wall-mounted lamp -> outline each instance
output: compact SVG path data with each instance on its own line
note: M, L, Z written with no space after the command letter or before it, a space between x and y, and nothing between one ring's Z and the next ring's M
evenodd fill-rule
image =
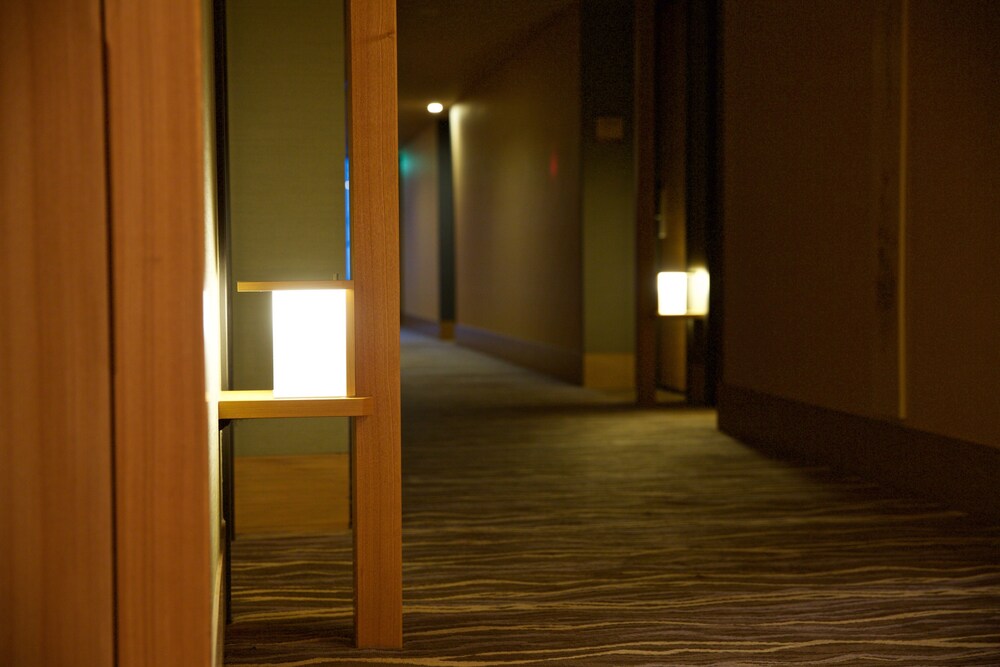
M703 268L688 272L660 272L657 277L658 309L658 314L662 316L705 316L708 312L709 290L709 274Z
M438 114L442 112L444 108L443 104L439 102L432 102L427 105L427 111L433 114Z
M278 398L354 396L354 305L352 281L295 281L289 282L237 282L238 292L272 292L273 370L273 395Z

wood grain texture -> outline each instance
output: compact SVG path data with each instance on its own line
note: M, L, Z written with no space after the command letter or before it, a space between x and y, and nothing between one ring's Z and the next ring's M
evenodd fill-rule
M197 667L212 664L212 557L210 546L207 425L210 411L207 399L203 302L206 232L202 73L201 2L109 0L105 3L112 196L114 375L118 621L118 665Z
M219 419L226 419L305 417L345 417L367 415L373 414L374 400L368 397L274 398L272 390L236 390L221 392L219 402Z
M110 366L104 108L100 8L97 0L66 0L42 3L29 0L0 2L0 350L0 664L33 666L86 665L109 667L114 664Z
M353 289L353 281L333 280L303 280L299 281L237 281L237 292L268 292L280 290L311 290L334 289Z
M235 500L239 536L268 534L293 533L340 532L349 530L349 454L326 454L301 456L242 456L235 459L235 483L238 490Z
M358 647L396 648L402 646L402 582L399 345L399 275L395 0L348 0L348 59L351 179L352 254L356 304L357 350L357 393L374 397L376 415L354 419L353 476L355 596L355 634Z

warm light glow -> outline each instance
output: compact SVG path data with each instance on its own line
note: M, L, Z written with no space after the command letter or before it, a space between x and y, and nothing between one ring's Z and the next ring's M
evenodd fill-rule
M274 397L346 396L348 392L348 291L344 289L325 289L321 290L280 290L272 292Z
M432 102L427 105L427 111L433 114L437 114L442 112L444 108L442 104L438 102Z
M664 316L681 316L685 315L702 316L708 314L709 292L709 273L703 269L698 269L690 272L660 272L657 277L658 305L658 314Z
M658 315L687 315L688 283L688 277L686 272L660 272L657 277L658 307Z
M687 315L705 315L708 313L709 301L709 275L707 271L703 269L699 269L688 273Z

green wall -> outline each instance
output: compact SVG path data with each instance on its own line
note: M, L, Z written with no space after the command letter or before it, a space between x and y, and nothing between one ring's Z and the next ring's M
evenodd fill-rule
M633 116L633 2L625 0L589 0L581 3L581 197L584 384L622 389L634 384L635 306L635 238ZM598 123L621 122L621 136L599 132Z
M342 0L242 0L228 3L228 81L232 247L231 272L234 280L285 280L345 278L344 167L346 125L345 116L344 8ZM347 450L347 419L247 420L236 424L236 453L246 455L321 453ZM235 294L233 308L233 368L235 389L264 389L272 386L270 300L266 294Z

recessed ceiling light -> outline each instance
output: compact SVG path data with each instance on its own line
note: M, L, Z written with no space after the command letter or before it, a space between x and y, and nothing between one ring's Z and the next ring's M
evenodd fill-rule
M436 114L442 112L444 108L442 104L438 102L432 102L427 105L427 110L431 113Z

